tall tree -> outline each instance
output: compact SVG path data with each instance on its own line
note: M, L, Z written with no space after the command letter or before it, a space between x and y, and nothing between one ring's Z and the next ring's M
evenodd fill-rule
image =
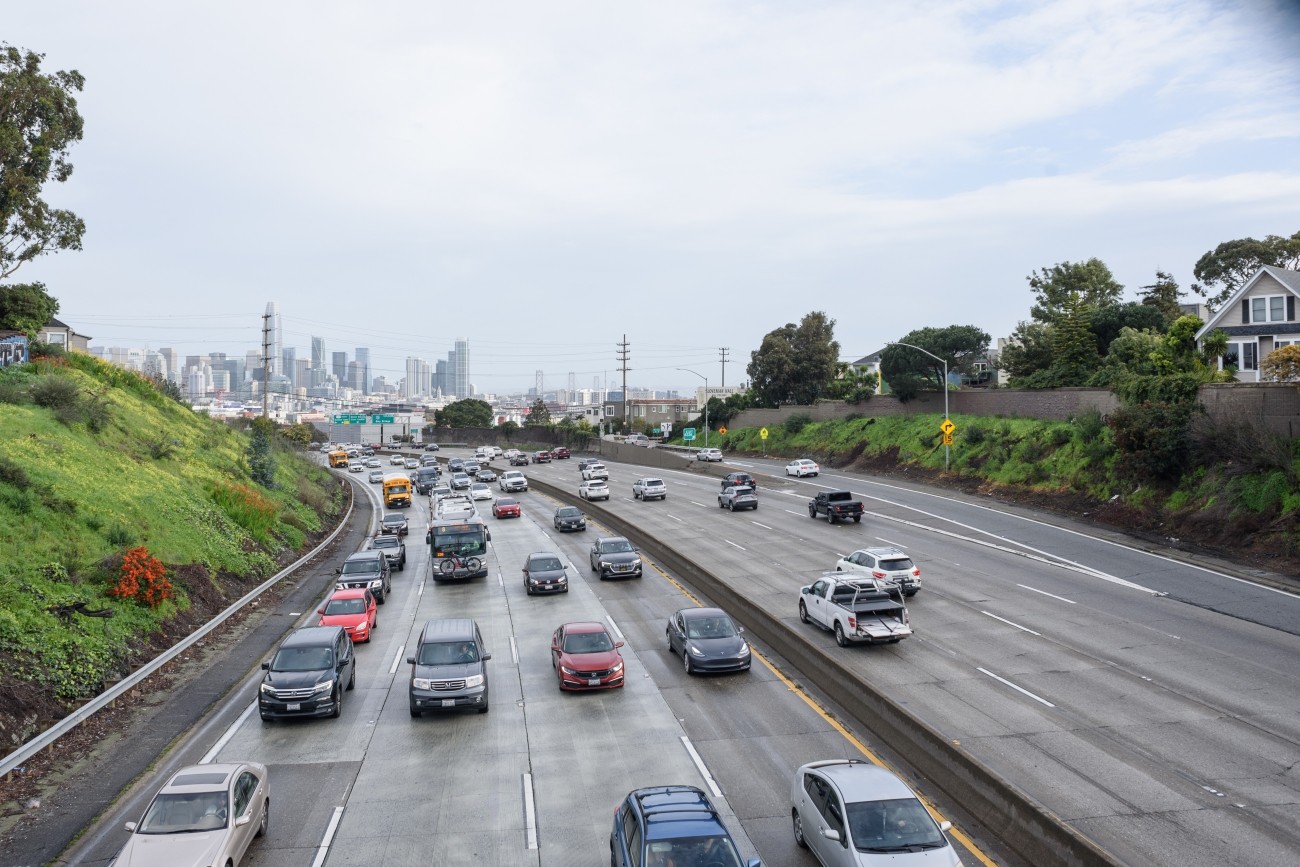
M999 356L999 367L1007 372L1013 381L1025 378L1050 367L1052 363L1053 327L1044 323L1031 321L1021 321L1013 332L1009 341L1001 350Z
M71 211L51 208L41 196L46 181L65 182L74 169L66 157L69 146L82 138L83 124L74 95L84 87L84 77L74 70L42 73L39 67L44 56L5 44L0 46L0 280L11 275L18 267L44 253L67 249L80 249L85 223Z
M1088 309L1089 328L1095 337L1095 349L1105 355L1111 343L1125 327L1141 330L1165 331L1168 326L1164 312L1158 307L1138 302L1126 302Z
M768 406L787 404L810 404L825 395L836 375L840 347L833 334L835 322L819 310L805 315L798 326L789 323L766 334L759 348L751 353L751 361L747 368L756 403Z
M1207 305L1215 311L1248 279L1264 264L1295 270L1300 269L1300 231L1287 238L1275 235L1266 236L1262 241L1251 238L1238 239L1219 244L1215 249L1204 254L1197 262L1193 270L1194 276L1206 286L1193 285L1193 290L1207 295ZM1210 294L1211 289L1217 290Z
M43 284L39 283L0 285L0 328L21 331L27 334L29 340L34 340L39 332L59 310L59 302L47 293Z
M1061 384L1083 385L1096 367L1099 361L1095 336L1090 329L1089 311L1078 294L1067 299L1063 317L1055 326L1053 340L1053 367L1059 370L1058 380Z
M1027 279L1036 299L1030 314L1035 321L1054 324L1066 315L1066 307L1072 297L1077 296L1085 308L1098 308L1117 303L1122 295L1124 287L1116 281L1110 269L1101 260L1094 257L1082 263L1063 262L1033 273Z
M1170 324L1183 315L1179 305L1182 293L1176 280L1168 273L1157 270L1155 283L1141 287L1138 294L1142 304L1156 308L1164 316L1166 323Z
M947 361L949 373L967 373L972 371L974 362L985 359L988 354L990 335L973 325L953 325L942 328L927 327L910 332L883 352L881 358L882 376L896 395L916 389L941 390L945 388L943 363L904 344L919 347ZM913 377L920 381L913 383L908 380Z
M532 406L526 420L526 424L530 426L546 426L551 424L551 414L544 401L539 397Z
M491 406L482 400L472 399L463 399L449 404L441 410L435 411L435 420L439 427L466 428L482 428L491 427L493 420L493 412Z

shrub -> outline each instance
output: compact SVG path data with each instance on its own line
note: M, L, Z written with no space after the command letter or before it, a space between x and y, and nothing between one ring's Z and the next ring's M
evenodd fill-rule
M0 456L0 483L6 483L20 490L27 490L32 486L32 482L23 467L7 457Z
M1090 408L1082 411L1072 419L1081 442L1088 443L1095 441L1101 434L1105 427L1106 423L1100 411L1094 408Z
M7 377L0 380L0 403L19 405L27 403L29 399L28 389L22 380Z
M103 521L99 517L92 515L83 516L83 522L88 528L94 532L99 532L103 527Z
M783 424L784 431L789 435L796 435L813 421L810 415L803 413L798 413L792 415L785 420Z
M1188 465L1189 443L1188 433L1193 406L1185 404L1153 403L1146 401L1138 405L1122 407L1111 415L1109 423L1114 434L1115 444L1120 453L1120 463L1117 468L1121 473L1145 480L1168 481L1176 480Z
M79 409L79 415L83 417L90 431L94 433L99 433L108 425L112 418L111 413L111 406L103 390L86 395L82 400Z
M987 433L986 429L978 425L971 425L965 432L964 438L969 445L979 445L983 443L987 437Z
M1048 443L1053 446L1058 448L1063 446L1071 440L1071 433L1067 428L1061 427L1053 427L1048 433Z
M152 608L156 608L165 601L173 597L173 588L166 576L166 568L159 560L153 557L145 547L141 546L130 549L123 555L120 576L116 584L108 590L109 594L118 598L130 600L145 604Z
M35 379L29 389L31 399L39 406L56 410L67 409L77 409L80 401L80 388L77 383L67 376L52 374L43 374Z
M248 485L233 482L215 484L211 493L213 498L231 520L255 538L265 543L270 543L272 528L276 522L279 509L276 503L270 498Z
M112 545L116 547L124 547L132 544L135 540L134 534L128 529L120 525L115 525L109 528L105 535L106 540Z

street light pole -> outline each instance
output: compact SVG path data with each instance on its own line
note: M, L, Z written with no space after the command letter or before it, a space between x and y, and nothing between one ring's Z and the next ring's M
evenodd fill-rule
M942 385L944 396L944 414L945 422L949 421L948 396L948 364L946 360L923 348L912 344L897 342L888 345L900 345L920 351L930 357L941 362L943 366L943 380ZM945 445L945 470L950 469L950 446Z
M704 417L705 429L704 448L708 447L709 428L708 391L707 377L692 370L678 368L679 371L691 373L701 378L704 382L705 391L704 400Z

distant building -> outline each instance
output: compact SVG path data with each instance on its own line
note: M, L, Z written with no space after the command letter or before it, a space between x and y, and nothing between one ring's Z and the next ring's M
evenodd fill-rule
M67 351L77 351L89 354L89 342L91 338L78 333L65 323L57 319L51 318L37 336L41 342L60 347Z

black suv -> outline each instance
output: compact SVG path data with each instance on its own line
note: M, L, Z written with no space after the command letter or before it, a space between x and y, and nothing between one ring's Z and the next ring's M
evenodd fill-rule
M344 691L354 689L355 661L352 642L345 628L340 626L319 626L299 629L288 637L270 660L263 662L261 666L265 673L258 690L258 709L263 722L279 718L328 716L336 718L340 717Z
M592 572L597 572L602 580L608 577L633 577L640 578L642 574L642 562L637 550L628 539L621 537L598 537L591 547L589 557Z
M561 532L568 531L586 531L586 517L579 508L571 506L561 506L555 510L553 523L556 530Z
M376 549L370 549L351 554L337 570L336 589L354 589L369 588L379 604L385 604L387 595L391 590L391 574L388 558L384 551Z
M409 688L409 709L412 717L418 717L427 710L475 708L480 714L489 712L489 688L487 662L492 656L486 649L476 621L463 619L432 619L424 625L414 654L405 660L412 667Z
M615 815L610 839L611 867L658 864L705 865L723 867L738 867L742 863L738 851L718 812L704 792L694 786L660 786L635 790L629 793ZM761 867L761 861L755 858L745 862L746 867Z
M755 479L749 473L743 472L733 472L726 475L721 482L721 487L725 488L739 486L747 486L755 489L758 487Z

